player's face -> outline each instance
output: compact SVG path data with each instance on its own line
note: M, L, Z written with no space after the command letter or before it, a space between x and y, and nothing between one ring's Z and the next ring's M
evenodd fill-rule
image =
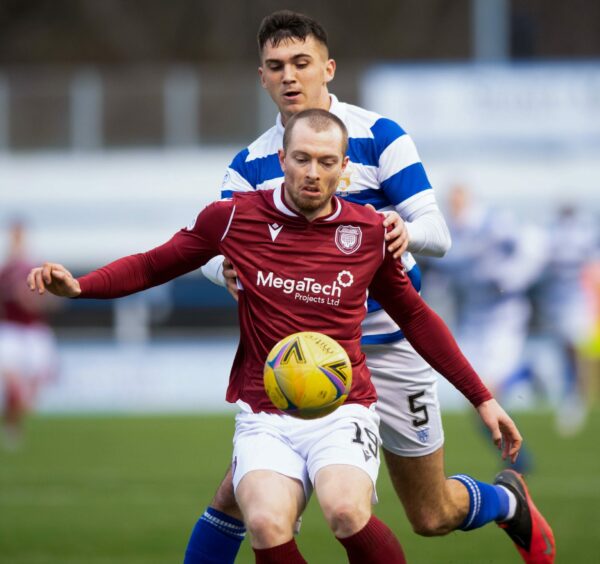
M328 110L330 106L330 100L326 84L333 79L335 71L335 61L328 58L327 48L311 35L304 41L293 39L280 42L277 46L273 46L271 42L266 42L261 55L261 64L259 71L262 86L266 89L279 109L284 124L293 115L305 109L318 108Z
M288 205L305 216L309 221L328 214L332 212L332 203L331 199L337 188L341 175L349 159L343 154L343 134L338 127L332 126L328 129L317 132L308 125L306 120L300 120L295 124L286 153L279 151L280 164L284 173L284 193Z

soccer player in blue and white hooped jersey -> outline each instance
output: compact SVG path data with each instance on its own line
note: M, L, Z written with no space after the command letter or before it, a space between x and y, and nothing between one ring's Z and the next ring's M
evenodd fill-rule
M275 188L281 185L283 176L278 159L285 123L292 115L309 108L326 109L337 115L349 130L349 164L340 182L338 193L351 201L374 205L377 210L395 210L403 220L396 227L402 234L392 245L397 253L403 252L402 259L416 288L420 286L419 270L409 252L442 257L451 245L448 230L412 140L395 122L358 107L340 102L328 92L328 84L334 77L336 65L329 57L326 32L318 22L301 14L282 10L266 17L259 28L258 39L261 62L259 73L261 81L280 111L276 124L235 157L227 171L222 187L222 197L229 197L233 192ZM404 339L401 329L372 301L363 328L363 347L378 395L377 409L381 418L380 432L389 473L414 530L423 535L444 535L456 529L471 530L496 520L512 538L525 561L552 562L554 553L552 532L531 501L522 477L510 470L500 472L493 485L480 482L466 475L445 476L443 462L443 434L434 372ZM186 555L186 564L201 562L234 562L244 531L242 517L235 501L229 471L209 507L193 529ZM222 258L217 257L202 270L206 276L217 283L225 284Z

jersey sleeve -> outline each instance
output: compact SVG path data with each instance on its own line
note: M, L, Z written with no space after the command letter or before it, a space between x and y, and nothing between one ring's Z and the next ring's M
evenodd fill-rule
M444 219L439 209L431 186L413 140L396 122L382 117L372 127L378 158L378 181L382 189L399 214L407 223L407 229L410 236L409 251L430 256L443 256L450 247L450 236Z
M429 189L414 196L407 201L396 206L396 212L404 219L409 236L408 250L413 253L427 256L442 257L447 253L451 246L451 236L444 217L438 206L433 190Z
M401 263L387 253L383 263L376 273L370 287L371 296L379 302L387 312L402 329L406 337L420 355L437 371L455 386L475 407L493 397L462 353L445 323L425 302L418 294L403 271Z
M386 118L379 118L371 128L374 138L376 151L378 156L378 181L390 202L395 206L401 204L413 196L431 188L430 184L414 143L408 134L395 122Z
M257 186L253 183L252 172L247 163L247 159L249 152L247 148L238 153L228 167L221 186L221 198L231 198L234 192L242 192L255 190Z
M149 251L124 257L79 278L81 290L80 298L118 298L159 285L198 268L219 252L219 243L227 230L235 209L232 201L220 201L207 206L197 217L193 225L179 231L167 242Z

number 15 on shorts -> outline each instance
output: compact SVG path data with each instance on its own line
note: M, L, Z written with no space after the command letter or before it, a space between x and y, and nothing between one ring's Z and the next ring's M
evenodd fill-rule
M356 443L360 445L363 451L365 457L365 461L368 461L371 457L378 458L378 450L379 442L378 435L373 431L367 427L362 427L356 422L352 422L355 428L355 432L351 443Z

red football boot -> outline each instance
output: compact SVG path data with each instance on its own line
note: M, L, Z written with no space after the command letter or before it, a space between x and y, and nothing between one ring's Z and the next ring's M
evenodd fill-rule
M511 538L525 563L530 564L550 564L554 563L556 551L554 535L550 526L533 503L524 480L521 475L511 469L506 469L495 477L494 484L503 486L513 492L517 500L516 513L512 519L498 524Z

